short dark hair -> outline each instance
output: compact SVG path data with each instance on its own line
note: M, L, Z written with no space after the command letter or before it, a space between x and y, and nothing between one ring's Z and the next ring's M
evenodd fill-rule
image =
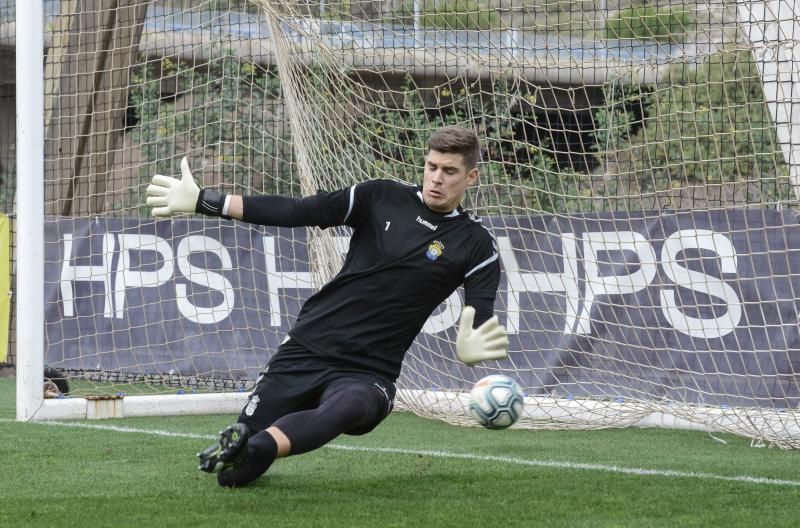
M467 169L471 170L476 167L479 157L480 149L477 135L472 131L459 126L449 126L439 129L430 135L427 143L428 151L433 150L444 153L457 153L463 156Z

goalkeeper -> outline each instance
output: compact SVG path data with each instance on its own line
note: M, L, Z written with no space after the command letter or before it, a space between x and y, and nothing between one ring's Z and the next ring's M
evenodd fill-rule
M467 189L478 177L479 144L475 133L460 127L445 127L429 136L422 187L385 180L366 181L345 189L299 198L266 195L250 196L227 195L197 186L185 157L181 164L182 179L156 175L147 189L147 204L156 218L195 212L269 226L350 226L353 230L344 266L334 278L303 304L294 326L264 369L237 422L221 432L218 442L199 454L201 471L216 472L220 486L242 487L261 476L277 458L305 453L318 448L342 434L361 435L372 430L392 411L396 381L406 352L432 312L463 283L466 305L461 314L456 345L457 359L470 366L482 361L506 358L509 338L492 311L500 276L498 254L492 234L477 219L459 206Z

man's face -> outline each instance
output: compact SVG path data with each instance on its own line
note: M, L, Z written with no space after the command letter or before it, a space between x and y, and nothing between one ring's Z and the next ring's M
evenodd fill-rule
M449 212L455 209L462 200L467 188L476 182L478 174L477 168L467 169L462 155L457 153L444 153L433 150L429 150L426 156L423 181L423 200L427 207L437 212Z

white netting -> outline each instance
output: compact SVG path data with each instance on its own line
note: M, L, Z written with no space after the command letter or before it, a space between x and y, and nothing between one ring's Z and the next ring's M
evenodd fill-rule
M461 299L456 294L432 317L409 354L400 382L402 404L420 414L464 422L463 392L475 379L498 370L517 378L528 392L530 403L521 424L542 427L609 427L677 417L671 424L698 423L786 446L798 446L798 333L796 295L800 234L795 217L795 92L797 23L791 2L555 2L536 5L516 0L322 2L290 1L147 3L131 0L111 17L105 11L85 12L92 2L64 2L54 19L48 63L48 222L53 274L48 282L48 361L99 385L117 377L127 390L246 388L288 329L301 301L337 270L347 243L347 231L270 230L197 219L158 225L145 220L143 187L154 172L176 174L179 160L186 153L203 184L226 192L301 195L380 177L419 182L427 134L446 123L473 127L482 139L481 181L468 195L466 206L485 218L497 237L504 272L497 308L513 342L508 361L467 370L454 359L453 343Z

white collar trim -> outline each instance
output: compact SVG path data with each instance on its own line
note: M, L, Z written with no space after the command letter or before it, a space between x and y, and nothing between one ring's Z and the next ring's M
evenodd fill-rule
M451 212L443 216L447 218L460 216L459 215L461 214L458 209L458 207ZM422 204L425 205L423 197L421 191L418 190L416 193Z

